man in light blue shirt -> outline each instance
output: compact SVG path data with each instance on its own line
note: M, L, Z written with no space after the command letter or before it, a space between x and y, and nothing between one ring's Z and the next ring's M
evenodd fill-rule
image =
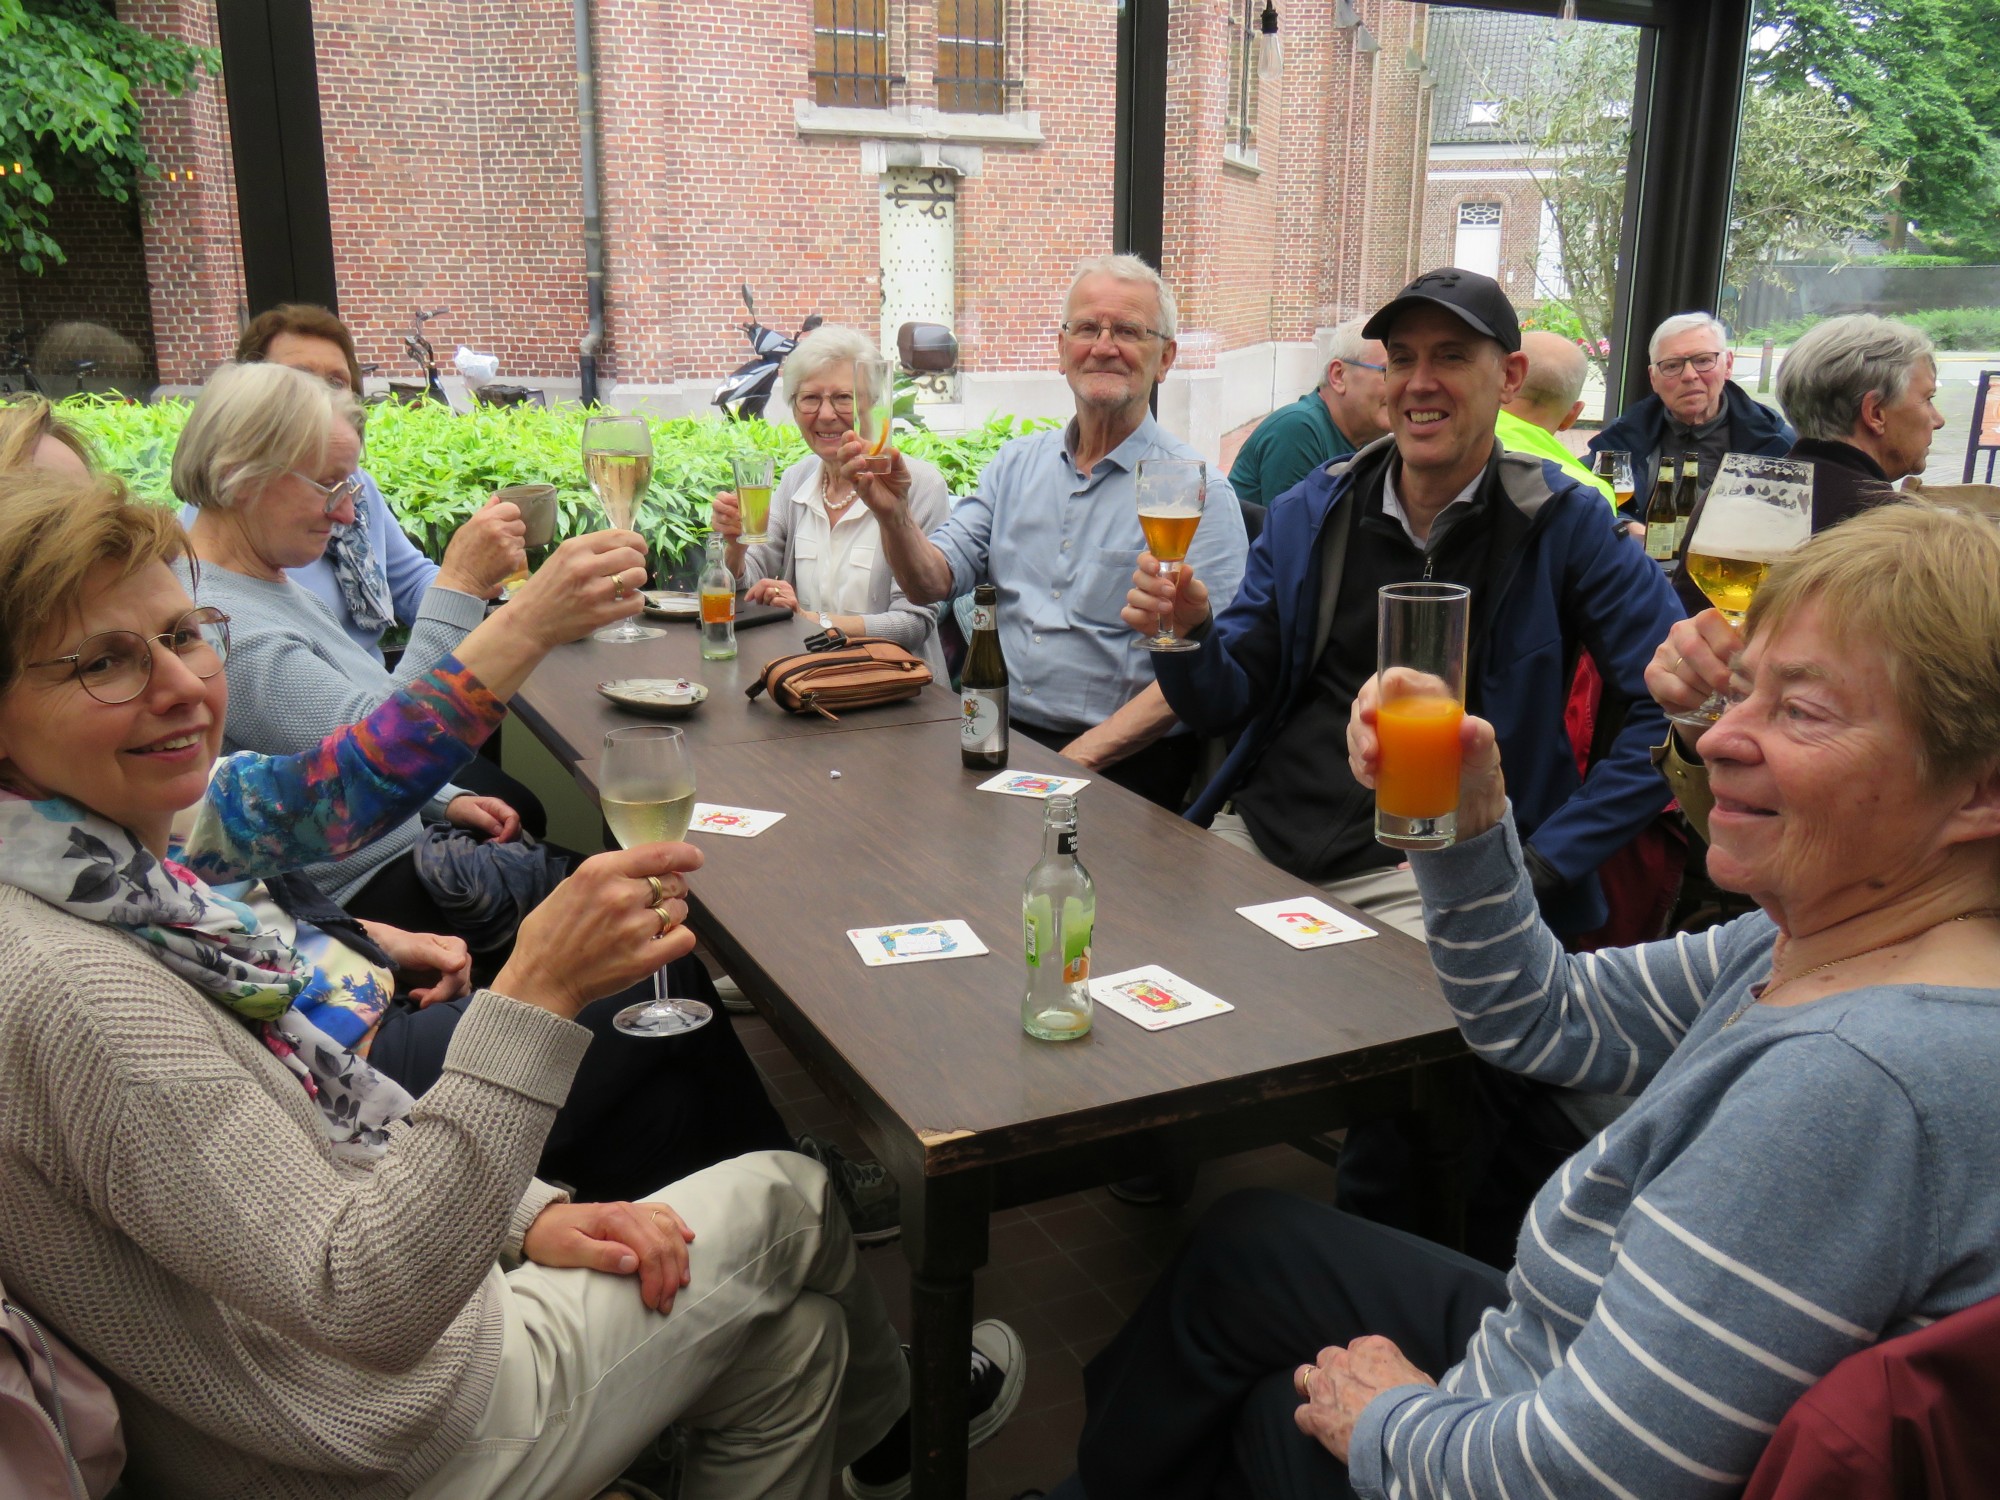
M882 546L898 583L913 601L925 603L956 597L987 581L998 590L1000 639L1010 678L1012 728L1177 812L1183 806L1197 751L1155 685L1150 653L1119 616L1144 539L1136 511L1136 466L1145 457L1200 460L1201 455L1165 431L1149 414L1149 397L1174 363L1177 313L1170 289L1136 256L1111 256L1085 262L1071 284L1058 343L1059 365L1075 396L1076 416L1064 430L1029 434L1006 443L944 525L926 537L912 520L906 502L908 471L893 450L871 461L854 439L843 452L844 463L879 522ZM1225 599L1233 596L1243 573L1247 544L1240 508L1226 478L1211 469L1204 515L1187 560Z

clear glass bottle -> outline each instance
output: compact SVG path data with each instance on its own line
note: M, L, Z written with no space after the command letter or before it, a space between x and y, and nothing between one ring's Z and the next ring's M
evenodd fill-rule
M699 581L699 596L702 625L701 655L704 660L730 660L737 655L734 621L735 609L735 581L725 562L725 538L712 533L707 544L705 565Z
M1077 857L1077 804L1074 795L1052 794L1045 799L1043 856L1028 875L1022 894L1027 985L1022 1007L1022 1025L1031 1037L1053 1041L1071 1040L1089 1034L1094 1006L1088 990L1095 911L1095 884Z

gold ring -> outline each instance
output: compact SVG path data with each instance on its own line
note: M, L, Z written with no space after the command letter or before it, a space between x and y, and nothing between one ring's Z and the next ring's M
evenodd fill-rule
M658 937L664 937L671 931L675 924L675 920L667 910L664 902L650 908L660 918L662 925Z
M1678 672L1685 660L1684 655L1677 655L1674 665L1673 670Z
M650 905L655 906L663 905L666 899L666 892L663 883L657 875L648 875L646 879L649 887L650 897Z
M607 576L613 581L614 587L612 598L614 602L621 602L626 596L626 590L622 580L622 571Z

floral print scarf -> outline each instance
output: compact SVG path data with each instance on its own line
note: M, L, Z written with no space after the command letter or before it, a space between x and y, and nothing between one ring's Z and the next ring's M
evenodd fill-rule
M118 928L144 944L168 969L254 1026L264 1042L315 1100L335 1155L362 1162L381 1154L390 1124L407 1117L414 1102L406 1090L358 1058L302 1015L293 1004L312 976L312 968L280 935L261 927L250 907L217 893L184 865L157 857L128 830L64 798L34 800L0 789L0 878L84 919Z

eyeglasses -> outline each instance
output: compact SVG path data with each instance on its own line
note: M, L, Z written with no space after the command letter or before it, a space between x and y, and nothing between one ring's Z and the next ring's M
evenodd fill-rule
M1382 373L1386 373L1386 365L1359 360L1342 360L1343 365L1347 367L1357 367Z
M851 394L836 394L831 396L807 395L796 398L793 404L796 412L809 418L817 415L829 403L835 414L841 417L850 417L855 409L855 397Z
M209 680L222 670L229 650L229 616L214 607L199 607L183 615L172 629L150 638L131 631L107 631L87 636L76 653L27 664L31 668L69 665L73 677L91 697L105 704L122 704L139 696L151 681L154 643L169 647L196 677Z
M1663 377L1669 379L1678 378L1686 368L1692 368L1697 374L1707 374L1715 368L1722 357L1719 352L1705 352L1683 357L1671 357L1654 362L1653 368Z
M1119 347L1136 348L1149 338L1166 338L1164 332L1130 323L1103 324L1093 320L1067 321L1060 325L1064 334L1085 345L1094 345L1107 333Z
M324 501L323 516L330 519L344 501L358 501L362 488L361 479L356 475L351 475L332 486L325 485L313 478L296 470L289 470L289 474L319 492Z

